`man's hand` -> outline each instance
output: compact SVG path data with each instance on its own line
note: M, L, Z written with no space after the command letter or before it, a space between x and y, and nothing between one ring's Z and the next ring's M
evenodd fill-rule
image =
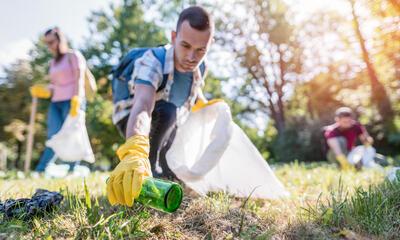
M51 92L46 85L36 84L31 87L30 88L30 92L32 97L40 98L45 99L50 98L51 94Z
M363 145L367 147L368 147L372 146L373 142L373 138L369 136L367 136L366 138L365 136L365 141L363 141Z
M359 136L359 140L363 143L364 146L368 147L372 145L374 141L374 140L369 134L365 128L366 127L362 126L362 132Z
M69 114L73 117L77 116L80 106L80 100L79 96L73 96L71 100L71 103L70 110Z
M150 164L148 159L149 151L149 141L148 137L140 135L136 135L129 138L124 145L121 146L117 151L118 156L121 161L111 174L107 184L107 194L109 202L113 205L120 204L129 206L133 206L134 199L138 198L141 190L144 177L148 176L152 176Z

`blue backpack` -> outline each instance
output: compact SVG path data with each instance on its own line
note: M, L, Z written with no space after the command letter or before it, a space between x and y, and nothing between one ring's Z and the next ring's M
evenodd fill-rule
M166 51L165 47L162 46L154 48L135 48L130 51L111 71L112 77L112 81L111 83L112 87L113 103L123 100L125 100L133 96L130 94L128 82L131 81L133 71L136 60L143 56L146 51L151 50L154 56L159 60L162 65L162 69L164 69ZM163 80L160 86L157 90L158 92L164 89L168 78L168 74L163 74Z

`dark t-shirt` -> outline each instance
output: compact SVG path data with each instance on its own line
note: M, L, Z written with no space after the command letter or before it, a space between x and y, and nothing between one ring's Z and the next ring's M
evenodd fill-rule
M344 137L347 141L347 149L350 151L355 145L357 138L362 134L366 132L366 130L364 126L363 126L359 123L355 121L352 127L347 129L339 129L338 125L336 123L325 127L325 132L324 134L326 139L328 139L338 137Z
M179 72L179 71L175 69L174 74L174 81L171 87L171 91L169 101L173 103L175 106L180 107L186 102L189 97L191 91L193 80L193 73L191 72Z

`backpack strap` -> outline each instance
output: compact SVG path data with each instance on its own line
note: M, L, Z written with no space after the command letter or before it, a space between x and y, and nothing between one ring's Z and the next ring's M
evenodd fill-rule
M164 69L165 64L166 50L164 46L159 46L161 47L153 48L152 51L153 55L158 59L162 66L162 72ZM168 74L163 74L163 78L162 82L160 86L157 90L157 92L158 92L162 91L165 87L168 79Z
M158 59L162 66L162 71L164 70L166 54L166 51L165 46L158 46L160 47L153 48L151 49L154 56ZM159 88L158 88L156 92L159 92L163 90L166 86L168 79L168 74L163 74L163 79L161 84ZM207 70L204 60L199 67L200 69L201 75L203 78L207 71Z
M201 77L204 78L204 76L205 76L207 72L207 68L205 63L204 61L200 64L199 68L200 68Z

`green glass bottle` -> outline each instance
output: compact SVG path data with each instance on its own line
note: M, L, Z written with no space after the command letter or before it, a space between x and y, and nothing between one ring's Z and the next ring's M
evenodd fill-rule
M163 180L150 177L145 177L143 182L141 191L138 198L134 200L142 204L158 210L170 213L176 211L179 207L182 201L183 195L183 191L180 185L171 181Z
M159 210L170 213L176 211L179 207L182 201L183 195L183 191L180 185L176 183L170 181L152 178L150 177L146 177L143 182L142 189L138 198L136 201L153 208Z

